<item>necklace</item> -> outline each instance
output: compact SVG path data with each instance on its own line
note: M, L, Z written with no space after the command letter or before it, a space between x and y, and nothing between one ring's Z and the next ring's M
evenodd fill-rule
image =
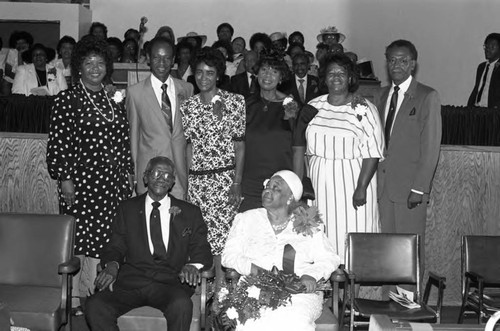
M93 106L101 115L107 122L113 122L115 117L115 114L114 109L108 97L106 92L104 93L112 112L111 119L109 119L106 117L101 109L97 107L87 90L87 89L80 78L80 82L87 97L89 99ZM104 88L102 85L102 84L100 85Z
M276 224L271 224L274 231L280 231L284 230L287 226L289 222L289 219L287 220L283 223L275 225Z

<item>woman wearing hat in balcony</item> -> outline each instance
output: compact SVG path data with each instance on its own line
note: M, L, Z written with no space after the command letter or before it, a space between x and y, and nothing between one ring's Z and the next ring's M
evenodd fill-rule
M25 56L32 62L28 64L19 66L17 69L12 89L12 94L23 94L27 96L32 95L56 95L62 90L67 89L67 84L62 70L53 66L48 64L53 58L48 59L49 53L56 54L51 52L42 44L34 44Z
M346 39L345 35L339 32L336 27L332 26L327 27L320 30L320 34L317 35L317 39L319 43L324 43L330 46L334 44L341 43Z

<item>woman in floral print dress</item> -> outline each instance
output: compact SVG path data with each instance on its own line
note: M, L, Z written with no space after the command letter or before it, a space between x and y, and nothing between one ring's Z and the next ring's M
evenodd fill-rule
M245 104L243 96L227 92L216 87L216 82L225 71L225 61L216 49L202 54L194 61L193 70L200 93L187 100L181 106L183 127L188 145L188 164L189 168L188 185L188 197L190 202L200 207L205 221L208 227L208 238L214 258L216 269L216 278L220 281L222 277L220 266L220 255L223 249L234 217L237 212L241 197L241 182L244 153L245 119Z

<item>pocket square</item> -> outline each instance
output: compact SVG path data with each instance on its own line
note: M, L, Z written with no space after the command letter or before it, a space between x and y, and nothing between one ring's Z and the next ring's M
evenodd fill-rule
M416 113L416 108L415 107L410 111L409 116L414 116Z
M188 236L192 234L192 230L191 227L189 227L185 228L182 232L182 237Z

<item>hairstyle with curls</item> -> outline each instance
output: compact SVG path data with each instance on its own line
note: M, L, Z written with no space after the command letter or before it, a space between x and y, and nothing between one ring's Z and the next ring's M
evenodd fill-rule
M181 50L186 49L188 49L189 50L191 55L191 60L195 54L195 48L191 43L186 40L183 40L176 45L176 50L175 63L178 63L179 65L180 58L180 54Z
M48 63L54 59L55 57L55 52L50 50L51 49L44 46L44 45L40 43L35 43L37 44L32 45L29 50L26 51L23 55L23 60L28 63L32 63L33 62L32 58L35 50L42 50L46 55L46 62Z
M96 55L101 56L104 60L106 64L106 75L103 80L109 79L113 71L113 61L108 49L108 45L105 40L101 40L92 35L86 35L78 42L76 44L72 54L71 63L71 72L73 79L77 80L81 78L81 74L80 70L83 63L85 59L91 55Z
M11 48L15 48L16 46L17 41L22 39L27 41L26 42L31 46L32 45L34 41L33 36L29 33L25 31L13 31L9 38L9 47Z
M486 43L491 40L496 40L500 47L500 33L490 33L485 39L484 44L488 44Z
M399 40L393 41L392 43L387 46L385 52L385 56L387 57L391 49L396 48L407 48L409 51L412 58L412 60L417 60L418 54L417 50L413 43L407 40L403 40L401 39Z
M326 86L325 79L330 66L336 64L343 68L347 71L348 81L348 91L352 93L358 89L359 85L359 70L357 65L351 61L351 59L343 54L333 53L327 55L319 69L319 76L320 82L322 86Z
M137 33L139 35L140 35L139 31L133 28L129 28L124 34L124 39L131 38L130 35L130 34Z
M228 55L227 60L227 61L232 62L233 60L233 58L234 52L232 48L232 44L230 42L221 40L217 40L212 46L212 48L216 49L220 47L226 49Z
M258 73L263 66L268 66L278 71L280 75L282 81L286 81L290 78L291 74L288 66L283 58L274 54L262 54L256 66L256 72Z
M101 28L103 31L106 39L107 37L108 30L106 25L100 22L93 22L90 27L89 30L89 34L92 35L95 28Z
M303 59L308 63L306 64L310 64L310 62L309 55L304 52L303 53L299 53L295 55L292 59L292 63L299 59Z
M230 42L233 43L237 40L241 39L243 41L244 49L246 48L246 42L244 38L240 36L235 38Z
M119 38L115 37L110 37L106 39L108 46L115 46L118 50L120 54L120 57L123 53L123 46L122 42Z
M152 49L156 44L161 43L165 43L169 45L172 49L172 54L175 54L175 47L173 41L172 41L169 39L160 35L155 37L148 42L147 45L145 43L146 50L146 54L151 57L151 53Z
M134 44L136 49L136 53L134 54L136 58L138 57L139 53L139 45L137 41L133 38L129 37L130 38L126 38L122 43L123 51L125 51L126 45L128 43L132 43Z
M288 38L289 45L290 44L294 43L292 42L293 38L297 36L301 38L302 40L302 46L305 40L304 35L299 31L294 31Z
M218 33L219 35L221 29L225 27L229 29L231 34L231 38L233 36L234 32L234 28L228 23L226 22L221 24L217 27L216 31L218 36Z
M76 44L76 40L72 37L67 35L64 35L59 41L57 45L57 52L60 57L61 55L60 51L62 46L62 45L66 43L74 46Z
M194 60L191 66L192 72L195 73L197 68L200 63L203 63L210 67L214 67L217 73L217 77L220 78L225 74L226 66L226 62L222 53L218 50L214 48L210 48L204 47L199 53Z
M252 35L249 42L251 51L252 50L254 50L255 45L258 41L259 42L263 43L266 50L270 51L272 46L272 42L270 38L266 33L261 33L259 32Z

